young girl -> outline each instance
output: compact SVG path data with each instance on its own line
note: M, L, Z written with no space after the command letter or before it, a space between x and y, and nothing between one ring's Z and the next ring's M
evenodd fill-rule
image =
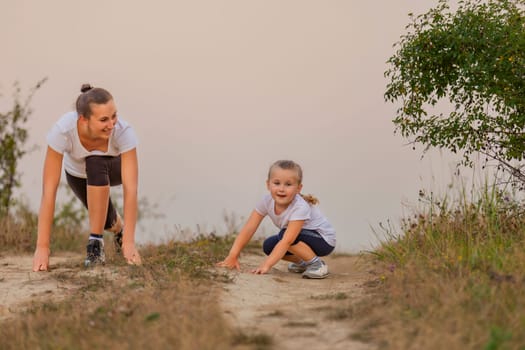
M49 267L51 226L53 221L57 189L59 184L63 163L67 181L72 190L88 210L91 233L87 245L86 266L105 262L103 233L105 229L115 234L115 245L120 249L129 264L141 264L141 258L135 246L135 229L137 217L137 200L138 166L136 149L137 141L134 131L128 124L117 117L117 110L112 95L104 89L91 87L88 83L81 86L81 92L76 102L76 110L63 115L50 131L47 137L48 146L43 169L43 190L38 220L38 236L33 261L33 271L46 271ZM110 197L110 186L123 184L124 210L124 224L114 207Z
M291 262L288 266L288 271L302 274L303 278L313 278L318 279L325 278L328 274L327 264L318 257L328 255L334 250L336 241L335 232L331 225L316 206L318 200L312 196L304 196L300 194L302 187L302 168L294 162L289 160L281 160L276 162L270 167L267 182L268 194L258 203L234 242L227 257L216 265L240 270L239 257L240 253L244 247L250 240L263 219L267 214L276 226L280 229L279 233L266 239L263 244L263 249L267 257L259 267L251 272L258 274L265 274L281 259Z

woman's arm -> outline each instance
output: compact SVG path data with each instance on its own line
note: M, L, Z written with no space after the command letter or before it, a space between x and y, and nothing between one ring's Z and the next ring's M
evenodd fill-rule
M282 259L292 244L296 239L302 229L305 220L297 220L295 221L290 221L282 238L279 242L274 248L271 253L259 267L255 270L253 272L257 274L263 274L268 272L278 261Z
M137 196L138 190L138 162L136 149L131 150L121 154L121 168L123 190L124 210L124 228L122 244L122 248L123 254L128 263L133 264L140 264L141 260L140 256L135 246L135 231L138 212L138 200Z
M248 220L239 233L234 242L227 257L221 262L216 265L222 267L235 268L240 271L240 265L238 259L240 254L242 250L251 239L256 231L258 227L264 218L261 214L254 210L251 214Z
M50 244L51 229L53 220L56 200L56 195L61 175L62 163L63 155L48 147L44 163L42 191L42 195L38 219L38 225L37 242L33 262L33 271L43 271L47 270L49 266Z

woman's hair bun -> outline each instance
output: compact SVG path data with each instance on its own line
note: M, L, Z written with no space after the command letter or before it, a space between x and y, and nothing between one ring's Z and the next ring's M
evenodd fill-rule
M80 91L83 93L84 93L94 88L89 84L83 84L81 87Z

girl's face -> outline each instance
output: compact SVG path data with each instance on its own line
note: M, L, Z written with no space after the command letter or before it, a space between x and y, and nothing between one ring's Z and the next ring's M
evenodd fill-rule
M111 100L104 104L98 104L92 103L90 106L92 114L89 119L84 119L87 123L87 128L90 136L95 139L109 139L113 129L117 121L117 113L115 104L113 100Z
M294 199L297 193L298 195L302 188L302 184L300 184L297 172L291 169L282 169L277 167L271 171L270 177L267 181L267 187L276 204L281 207L287 207Z

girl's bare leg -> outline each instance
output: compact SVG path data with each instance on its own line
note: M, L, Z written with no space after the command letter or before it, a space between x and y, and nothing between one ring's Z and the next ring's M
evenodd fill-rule
M284 260L296 263L303 261L309 261L315 257L316 255L310 247L306 243L302 242L298 242L298 243L289 247L288 251L294 255L286 255L282 258Z

